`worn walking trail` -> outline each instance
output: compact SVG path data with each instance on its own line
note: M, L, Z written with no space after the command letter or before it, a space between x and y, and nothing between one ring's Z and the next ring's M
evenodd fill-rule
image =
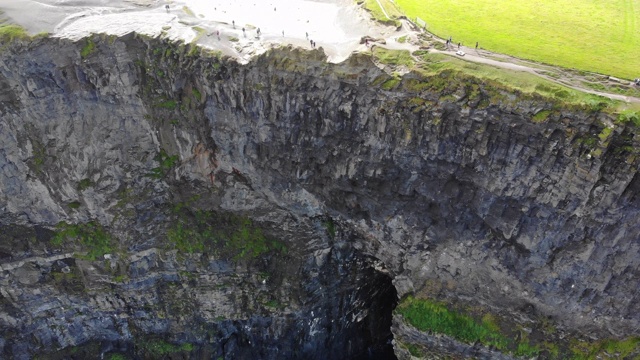
M528 72L564 86L577 90L621 101L640 104L640 98L636 97L598 91L580 85L581 82L589 81L585 77L578 75L572 75L569 70L547 65L541 64L515 58L505 55L492 53L485 50L476 50L472 48L461 47L465 51L464 60L474 62L481 63L511 70ZM636 86L622 80L612 79L607 76L592 73L592 77L600 77L599 83L603 83L617 84L631 88ZM436 53L443 53L456 56L454 51L446 51L430 50ZM637 87L640 94L640 87ZM500 58L504 60L496 60Z
M0 9L7 20L24 26L30 33L49 32L51 36L78 40L93 33L120 35L135 32L151 36L159 36L178 41L192 42L237 58L242 64L273 47L288 45L311 49L310 39L324 50L330 62L341 62L357 51L369 51L368 47L361 43L364 36L376 39L375 45L391 49L417 50L428 43L419 38L420 31L407 21L402 19L402 26L398 29L380 24L371 20L370 15L352 0L271 0L267 1L249 0L170 0L80 0L71 2L56 0L0 0ZM466 55L462 57L455 55L456 47L445 51L429 48L430 52L446 54L465 60L517 71L528 72L565 86L629 103L640 104L640 87L635 87L627 81L612 79L604 75L594 74L583 75L571 70L540 64L482 50L476 50L462 46ZM590 83L599 89L614 86L625 89L633 89L628 93L639 94L635 97L597 91L584 85ZM445 42L432 36L429 43ZM396 41L403 36L410 40L403 43Z
M457 45L451 45L445 50L438 50L434 48L429 48L428 52L448 55L466 61L485 64L505 69L530 73L550 81L572 89L632 104L640 104L640 87L628 81L613 78L605 75L592 73L582 74L578 71L516 58L508 55L495 53L486 50L461 46L460 50L464 52L463 56L456 55L458 49ZM391 37L385 39L386 44L381 46L391 49L416 51L425 45L417 39L420 31L414 24L402 19L402 29ZM595 90L584 86L584 82L596 85L615 87L631 90L630 92L638 94L637 96L630 96ZM415 35L413 41L408 40L404 43L398 43L400 37ZM446 40L437 38L429 33L432 42L439 42L444 45Z

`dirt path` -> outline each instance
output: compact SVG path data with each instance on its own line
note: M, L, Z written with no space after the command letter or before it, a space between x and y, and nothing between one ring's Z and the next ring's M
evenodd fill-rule
M461 46L460 50L464 52L463 56L456 55L458 48L455 44L447 50L438 50L432 45L437 42L444 45L446 40L438 38L434 35L427 33L431 38L431 43L420 40L418 35L425 32L419 29L413 24L406 20L402 20L402 28L393 35L384 39L385 43L375 45L390 49L416 51L422 47L429 46L428 52L451 56L461 60L489 65L500 68L525 72L538 76L547 80L572 89L632 104L640 104L640 87L630 82L600 74L578 71L516 58L508 55L495 53L482 49L478 49ZM617 88L627 94L620 94L598 90L584 85L589 84L594 87L609 88ZM411 36L413 40L399 44L398 39L403 36Z
M572 84L571 79L565 76L564 80L560 80L554 77L544 74L549 73L550 69L544 70L534 67L518 64L514 62L508 62L496 60L489 57L483 57L482 53L493 54L482 49L479 53L474 49L464 47L460 47L465 53L464 57L458 57L464 60L473 62L480 63L511 70L527 72L564 86L580 91L605 97L615 100L634 103L640 103L640 98L598 91L581 86ZM456 56L454 51L447 51L431 50L430 52ZM563 70L562 69L556 68L556 73Z
M380 8L387 19L391 19L382 5L379 0L376 0L377 3Z

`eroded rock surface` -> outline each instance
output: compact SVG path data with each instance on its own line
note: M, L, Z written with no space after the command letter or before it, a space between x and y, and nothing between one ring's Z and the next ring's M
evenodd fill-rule
M244 65L196 49L132 35L121 38L96 36L90 41L96 49L80 54L89 42L42 39L29 44L15 44L0 55L1 116L0 129L0 219L3 231L0 244L0 346L5 357L20 359L43 353L69 354L74 349L92 354L120 352L142 356L155 351L144 345L160 339L177 345L170 350L183 356L243 358L391 358L391 311L398 295L417 292L476 303L524 321L538 315L550 317L561 326L598 337L635 335L640 324L638 291L640 181L637 130L615 122L615 116L560 104L536 96L510 93L470 79L460 81L446 74L428 79L410 72L393 88L379 86L392 77L373 65L368 55L355 55L340 65L327 64L321 50L276 49ZM84 236L64 231L60 223L91 224ZM532 120L543 109L551 113L542 123ZM231 227L248 223L245 234ZM253 231L264 235L246 243Z

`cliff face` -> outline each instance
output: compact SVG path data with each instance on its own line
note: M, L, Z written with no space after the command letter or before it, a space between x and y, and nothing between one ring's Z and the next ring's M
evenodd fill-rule
M355 55L340 65L327 64L321 51L274 50L245 65L189 48L133 36L114 38L98 37L75 44L50 38L5 49L0 56L0 91L2 118L0 125L0 262L0 347L5 358L27 358L36 353L82 351L92 355L114 351L153 357L164 340L164 353L233 358L346 358L391 356L391 312L399 295L415 292L471 302L523 320L545 315L564 327L605 337L636 334L640 325L638 289L640 183L637 132L613 121L614 116L558 106L544 99L501 91L472 79L460 80L450 73L428 78L409 73L399 82L373 65L369 56Z

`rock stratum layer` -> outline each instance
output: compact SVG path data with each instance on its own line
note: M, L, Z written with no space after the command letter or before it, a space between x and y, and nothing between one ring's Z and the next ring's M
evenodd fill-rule
M314 359L393 358L392 312L399 296L414 293L468 302L524 322L543 315L561 327L598 338L637 335L640 324L639 274L640 185L637 130L615 121L615 116L560 104L538 96L510 92L480 81L445 72L432 77L409 73L398 79L375 66L368 55L356 54L342 64L327 64L321 49L309 52L288 48L273 50L244 65L198 49L132 35L121 38L98 36L75 43L60 39L42 39L6 47L0 55L0 225L0 354L7 359L91 357L117 352L139 357L207 358Z

